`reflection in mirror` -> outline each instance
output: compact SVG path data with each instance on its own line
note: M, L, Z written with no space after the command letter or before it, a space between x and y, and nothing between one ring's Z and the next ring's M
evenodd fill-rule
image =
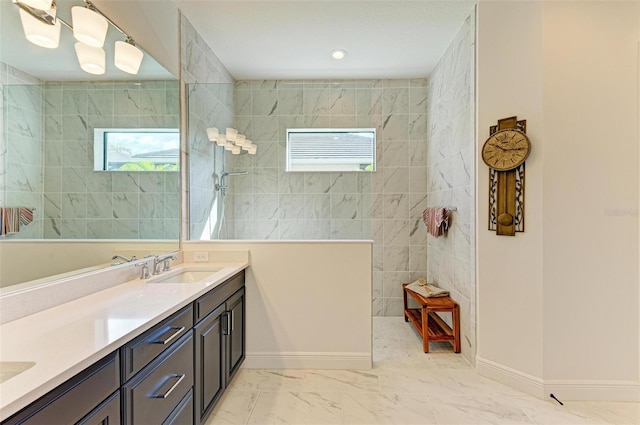
M121 161L130 171L94 171L94 129L170 129L175 132L179 126L179 97L177 79L145 52L138 75L131 75L116 68L113 62L115 41L124 41L125 37L110 24L104 47L106 54L106 72L102 75L91 75L81 70L74 48L76 41L68 28L62 27L59 48L53 49L39 47L26 40L19 16L19 8L10 0L0 0L0 94L3 98L0 113L0 207L6 219L0 235L0 265L3 270L0 277L0 287L15 283L17 274L21 275L19 282L98 264L110 265L111 255L83 255L84 261L69 261L67 270L61 262L49 265L45 258L27 273L8 273L14 259L25 245L18 242L28 240L31 247L51 246L51 252L75 249L62 243L49 244L42 239L156 240L157 246L146 244L143 252L160 252L178 249L179 227L179 179L178 164L158 170L146 166L149 158L179 157L179 148L161 143L147 150L142 157L124 144L115 147ZM71 24L71 7L85 5L81 0L58 0L56 15ZM112 252L118 251L118 243L108 244ZM167 247L166 240L174 241Z

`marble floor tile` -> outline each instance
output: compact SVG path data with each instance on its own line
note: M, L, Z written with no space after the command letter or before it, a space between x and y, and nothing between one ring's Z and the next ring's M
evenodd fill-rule
M386 424L411 425L428 424L451 425L501 424L567 425L590 424L640 425L640 403L565 402L563 407L552 401L540 400L477 374L461 355L453 353L449 343L432 343L428 354L423 353L421 340L411 325L399 317L374 317L373 322L373 368L368 370L284 370L240 369L226 392L207 421L205 425L271 425L275 424L298 425L363 425Z
M242 425L246 424L258 398L260 391L239 391L232 389L227 389L218 403L214 411L209 417L204 425Z
M330 392L296 392L282 391L268 392L261 392L248 420L247 424L257 425L272 424L295 425L338 425L342 423L342 393Z
M343 408L343 424L358 425L389 424L406 425L429 424L437 424L436 418L427 397L423 395L407 392L405 393L386 393L382 394L348 393L344 395Z
M532 424L534 423L515 402L512 398L501 397L477 396L431 396L429 400L439 424Z
M623 425L640 425L640 403L626 402L575 402L567 401L564 406L573 413L584 415L594 419L600 423Z

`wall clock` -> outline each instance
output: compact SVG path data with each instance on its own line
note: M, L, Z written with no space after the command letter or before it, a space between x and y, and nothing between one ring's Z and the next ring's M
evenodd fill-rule
M489 230L494 230L499 235L514 236L516 232L524 232L524 190L525 162L531 150L531 145L526 133L526 120L518 120L515 116L499 120L498 125L490 127L490 135L483 146L482 151L483 161L490 167L489 184Z

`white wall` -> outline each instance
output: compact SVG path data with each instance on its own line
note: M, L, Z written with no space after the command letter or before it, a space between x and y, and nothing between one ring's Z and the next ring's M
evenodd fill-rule
M235 242L184 242L185 261L189 261L191 251L248 250L250 266L246 274L246 359L244 368L312 368L367 369L371 367L372 345L372 242L303 241L297 242L263 241L239 241Z
M638 303L638 78L639 4L635 2L479 2L478 17L478 149L488 135L488 126L511 114L527 120L527 132L532 142L532 153L526 164L526 232L515 237L499 237L487 230L487 167L478 158L478 240L479 324L478 364L480 372L515 385L543 397L552 392L561 399L597 399L640 400L638 360L640 325Z
M477 358L479 369L483 360L488 360L528 375L542 377L542 311L542 246L543 236L541 208L542 198L542 159L544 138L542 134L542 2L479 2L477 12L477 123L478 153L489 134L489 127L499 119L515 115L527 121L527 132L532 141L532 152L526 164L525 232L512 237L499 236L487 230L488 212L488 168L477 154L477 227L478 345Z

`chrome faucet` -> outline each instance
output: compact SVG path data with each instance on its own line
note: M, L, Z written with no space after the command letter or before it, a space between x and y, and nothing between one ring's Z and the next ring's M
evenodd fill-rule
M129 262L136 261L137 259L136 255L132 255L132 257L130 258L125 257L121 255L115 255L110 259L113 260L119 259L124 261L125 262ZM119 264L121 263L117 263L115 264Z
M169 254L154 256L153 261L153 274L156 275L170 270L170 260L177 260L177 256L173 253ZM160 264L164 264L162 270L160 270Z

